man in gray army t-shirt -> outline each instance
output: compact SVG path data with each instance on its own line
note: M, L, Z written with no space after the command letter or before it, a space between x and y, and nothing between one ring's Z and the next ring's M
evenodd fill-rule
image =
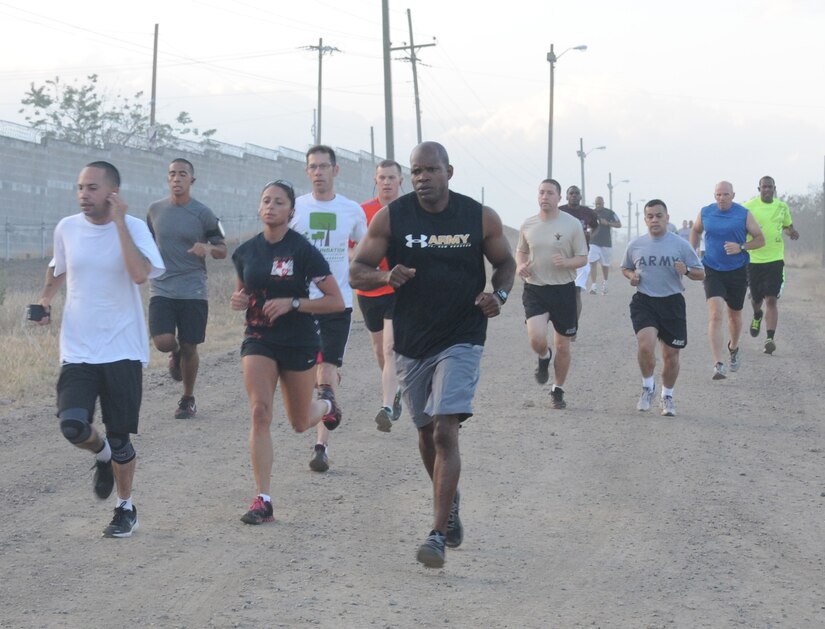
M224 259L228 253L219 221L211 210L191 196L190 189L195 180L193 166L187 159L177 158L170 163L167 176L170 197L153 203L147 211L147 224L155 239L166 267L166 272L150 283L149 330L156 348L163 352L170 352L169 371L172 378L183 383L183 394L174 413L177 419L192 418L196 412L194 389L199 363L197 345L204 341L208 314L206 256L210 255L214 259Z
M662 416L675 416L673 392L679 371L679 351L687 344L686 308L683 294L682 276L698 281L704 279L704 267L689 242L667 230L669 217L665 203L657 198L647 202L644 209L644 217L648 233L630 242L622 263L622 274L637 288L630 305L631 318L638 345L638 360L643 379L642 392L636 408L640 411L649 411L655 388L654 374L656 341L660 341L663 364L662 375L661 412Z

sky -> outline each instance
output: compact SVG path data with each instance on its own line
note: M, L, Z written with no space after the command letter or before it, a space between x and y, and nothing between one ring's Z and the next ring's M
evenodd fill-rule
M580 138L585 152L585 197L589 205L598 194L609 204L608 179L614 182L613 206L626 226L629 196L635 229L636 202L657 197L666 201L674 223L694 218L702 206L712 202L715 182L731 180L740 203L752 197L762 174L774 176L779 195L800 194L822 185L825 154L825 83L821 66L825 55L825 4L819 0L695 0L689 4L642 0L516 1L489 4L466 0L390 0L390 33L393 47L410 43L407 12L410 7L415 44L432 44L417 51L423 139L439 141L447 148L455 173L450 186L493 207L513 228L537 211L537 188L547 173L550 44L560 57L555 66L553 175L564 187L581 184ZM317 107L318 53L305 47L322 44L339 49L323 57L322 142L351 151L371 151L385 157L381 0L193 0L125 2L0 0L0 120L24 123L20 101L29 86L59 76L64 83L96 73L106 93L150 97L154 24L159 24L157 119L168 123L185 110L200 129L217 128L216 140L304 151L313 141L313 116ZM395 158L404 165L417 141L411 65L398 50L392 63Z

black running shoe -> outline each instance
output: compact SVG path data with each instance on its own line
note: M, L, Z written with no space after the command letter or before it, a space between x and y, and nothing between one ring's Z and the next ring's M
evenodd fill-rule
M438 531L433 530L422 545L418 548L417 555L417 560L421 563L430 568L439 568L443 567L445 560L445 536Z
M566 403L564 399L564 392L562 388L555 385L551 390L551 408L556 409L562 409L566 408Z
M120 506L114 508L114 516L111 522L103 531L103 536L111 538L121 538L130 537L134 531L139 528L136 507L133 506L132 510L127 510Z
M321 418L327 430L332 431L340 425L342 417L340 408L337 405L332 387L328 385L319 385L319 392L318 397L320 399L329 401L331 405L331 410Z
M105 499L110 496L114 485L114 478L111 458L109 461L105 462L96 461L92 469L94 469L94 477L93 484L94 492L98 498Z
M188 396L183 396L178 403L178 407L175 412L174 417L177 419L188 419L193 417L197 414L197 410L194 397Z
M750 328L750 333L753 338L758 337L760 333L763 314L761 311L758 316L755 313L752 320Z
M374 418L377 425L377 430L384 432L390 432L392 427L392 418L393 412L391 407L382 407Z
M547 383L549 379L549 367L552 357L552 350L548 358L538 358L538 365L534 375L537 382L542 385Z
M448 520L445 538L445 546L452 548L457 548L463 541L463 526L459 515L460 499L460 494L458 488L455 493Z
M309 463L310 469L317 472L326 472L329 468L327 449L323 444L316 444L314 448L313 455Z
M271 502L266 501L258 495L246 513L240 518L242 522L249 524L256 525L267 522L274 522L274 517L273 508Z

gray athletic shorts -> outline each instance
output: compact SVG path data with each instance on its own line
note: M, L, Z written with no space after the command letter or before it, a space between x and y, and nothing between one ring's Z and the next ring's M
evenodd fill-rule
M461 422L473 415L472 402L480 374L480 363L483 349L481 345L459 344L450 347L433 356L421 359L414 359L396 353L396 369L405 405L409 411L417 428L422 428L430 424L436 415L458 415Z

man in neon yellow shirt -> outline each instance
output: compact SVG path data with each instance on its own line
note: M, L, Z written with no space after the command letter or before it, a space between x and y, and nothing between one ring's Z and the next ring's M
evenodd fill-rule
M781 293L784 280L784 244L783 233L787 233L791 240L797 240L800 234L794 229L789 209L786 203L775 198L775 180L769 176L764 176L759 181L758 189L760 194L744 204L750 211L759 225L765 237L765 246L749 252L750 260L748 271L750 294L754 314L750 330L752 337L759 337L763 316L762 303L765 303L764 315L767 337L764 347L764 353L771 354L777 349L774 339L778 320L778 300Z

